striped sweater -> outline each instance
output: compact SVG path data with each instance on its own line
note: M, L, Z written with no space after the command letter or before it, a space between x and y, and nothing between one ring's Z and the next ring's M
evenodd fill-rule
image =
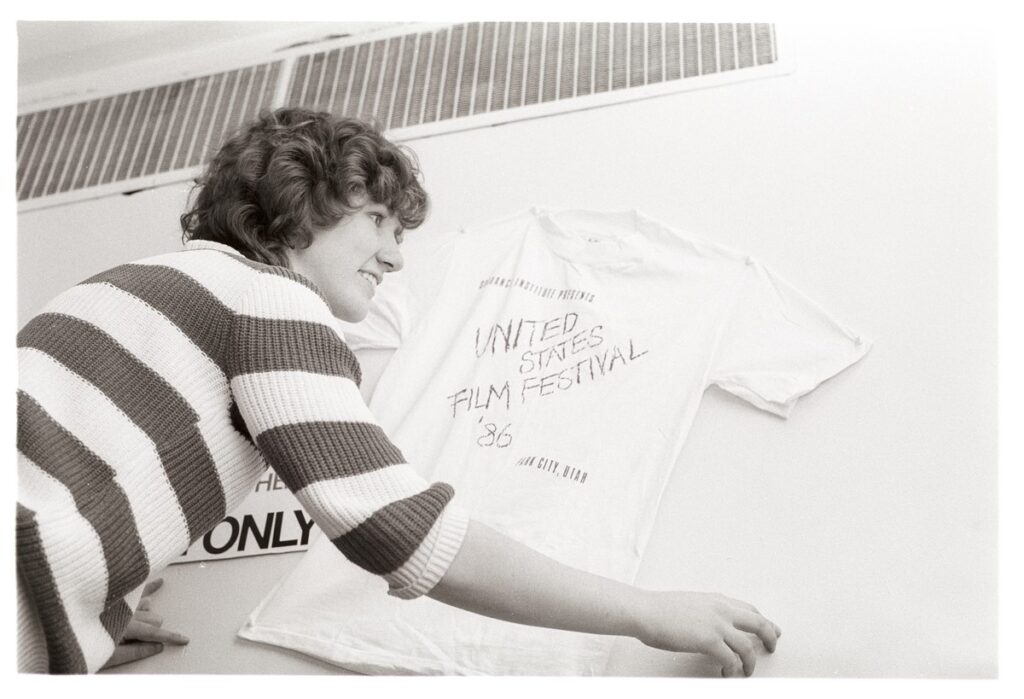
M93 672L106 662L125 630L145 581L213 527L250 492L269 463L341 552L360 567L385 578L391 595L410 599L429 591L443 575L461 544L468 523L448 484L424 482L374 421L357 390L361 372L320 292L306 279L283 268L255 263L221 244L191 240L185 250L120 266L91 278L58 296L19 332L17 563L43 628L51 672Z

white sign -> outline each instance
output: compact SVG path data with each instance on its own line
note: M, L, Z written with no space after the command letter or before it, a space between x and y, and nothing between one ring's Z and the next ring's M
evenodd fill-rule
M174 563L184 563L305 550L321 531L274 471L268 470L263 478L257 482L252 493L215 527L192 544Z

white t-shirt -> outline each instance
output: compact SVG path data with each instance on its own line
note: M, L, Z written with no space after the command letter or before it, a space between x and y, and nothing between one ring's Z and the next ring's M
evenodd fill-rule
M693 240L637 212L542 211L533 209L487 225L465 229L440 251L429 281L410 289L409 333L380 380L370 406L381 425L412 463L424 465L426 478L450 482L471 516L569 565L628 583L634 579L665 487L706 388L714 384L771 413L787 417L799 397L865 355L871 342L846 328L756 260L714 244ZM601 674L607 659L611 638L516 625L464 612L425 598L409 601L391 600L378 579L347 563L322 539L253 613L240 635L307 653L363 673Z

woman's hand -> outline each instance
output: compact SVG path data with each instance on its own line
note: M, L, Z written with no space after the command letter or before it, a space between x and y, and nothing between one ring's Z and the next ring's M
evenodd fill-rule
M693 592L642 592L638 615L640 626L636 636L646 645L667 651L700 653L710 656L722 664L722 677L750 676L754 671L758 641L769 652L774 652L781 631L779 627L763 616L752 605L717 594Z
M439 583L428 594L432 599L478 614L522 624L587 633L634 636L650 647L671 651L707 654L721 663L724 677L750 675L754 670L757 642L773 652L781 630L750 605L718 594L649 591L566 566L472 519L460 550Z
M151 610L152 603L151 595L163 585L162 577L147 583L143 595L122 639L115 649L113 654L102 669L140 660L162 652L165 643L184 645L190 641L183 635L162 629L163 618Z

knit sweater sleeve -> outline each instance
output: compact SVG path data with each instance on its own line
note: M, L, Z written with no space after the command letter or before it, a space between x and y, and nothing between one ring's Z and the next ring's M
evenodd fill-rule
M387 580L390 595L409 600L427 592L439 581L456 555L466 532L467 516L453 501L454 489L446 483L427 483L408 464L399 449L392 444L369 412L358 390L359 364L335 328L335 321L321 295L294 274L258 274L245 292L233 317L227 361L232 394L249 431L263 455L332 542L351 562Z

